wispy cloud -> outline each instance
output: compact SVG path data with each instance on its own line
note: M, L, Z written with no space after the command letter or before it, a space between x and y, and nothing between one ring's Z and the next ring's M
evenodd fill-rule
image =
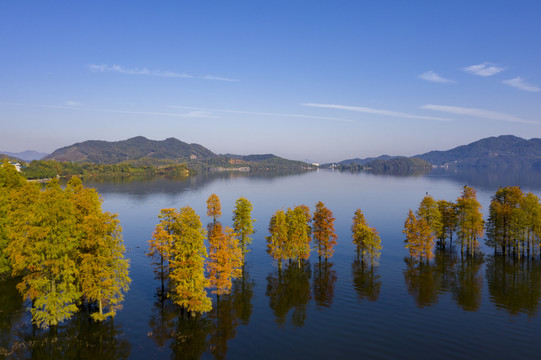
M142 68L135 68L131 69L125 68L119 65L98 65L92 64L87 67L93 72L114 72L123 74L136 75L145 75L162 77L181 78L193 78L193 76L187 74L168 71L153 70L151 71L144 67Z
M219 77L210 75L206 75L199 78L206 80L213 80L224 81L235 82L239 81L236 79L232 79L223 77Z
M358 112L386 116L402 118L413 119L427 120L446 121L451 121L451 119L438 117L418 115L399 112L387 110L353 106L330 104L324 104L306 103L300 105L304 106L322 108L334 109Z
M75 107L82 106L83 104L79 102L68 100L70 101L66 101L65 105Z
M455 83L455 81L441 77L436 73L431 70L419 75L418 74L418 78L428 81L432 82L441 83Z
M526 82L521 78L517 77L512 79L501 81L505 84L516 88L525 91L533 92L537 92L541 91L541 89L537 86L530 84Z
M170 106L168 107L173 108L190 110L207 111L211 112L234 113L239 114L258 115L265 116L278 117L301 118L313 119L326 120L346 122L354 122L349 119L338 118L332 117L325 117L308 115L300 114L272 113L266 112L258 112L237 110L223 109L212 109L202 108L183 106Z
M498 67L493 64L488 62L487 62L482 63L477 65L474 65L463 68L464 71L467 72L480 76L482 76L486 77L494 75L504 70L505 68Z
M89 64L88 69L93 72L111 72L130 75L142 75L159 77L176 78L181 78L192 79L194 78L208 80L225 81L234 82L239 80L209 75L201 76L195 76L188 74L169 71L154 70L150 70L146 67L140 68L126 68L122 66L118 65L103 65Z
M488 110L472 108L468 108L452 106L428 104L420 107L424 109L437 111L460 115L475 117L484 119L505 121L512 122L534 124L538 124L541 122L523 119L512 115Z

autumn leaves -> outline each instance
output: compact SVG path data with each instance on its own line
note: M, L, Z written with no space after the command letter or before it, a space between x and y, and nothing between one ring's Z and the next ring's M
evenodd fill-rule
M242 277L242 268L247 247L251 240L249 236L254 232L251 216L252 204L244 198L238 198L233 214L234 229L222 226L218 219L222 216L219 197L214 194L209 197L207 204L207 215L212 218L214 222L208 224L207 232L203 227L199 217L191 207L182 207L178 213L175 209L161 209L160 222L156 226L153 236L149 243L149 254L155 261L156 271L162 282L162 291L165 291L164 281L169 281L169 294L175 303L192 314L207 312L212 309L212 303L206 292L207 287L218 296L231 293L232 279ZM208 233L209 250L208 255L204 242ZM208 273L208 278L205 274L205 268Z
M128 275L128 262L124 257L125 250L122 242L120 225L116 215L101 211L101 198L95 190L84 187L79 178L72 178L64 189L55 181L49 182L43 191L37 184L27 182L9 164L0 165L0 220L2 224L0 234L0 276L11 276L21 279L17 287L24 299L29 300L33 323L42 328L57 325L83 309L90 309L91 317L99 321L114 317L122 302L131 280Z
M152 238L149 242L149 255L153 258L157 273L162 282L162 291L165 291L164 281L169 281L170 295L175 303L193 314L211 311L212 305L206 293L206 288L218 296L229 294L232 286L232 280L243 277L244 262L254 229L253 225L255 221L251 218L252 204L242 197L237 200L233 212L233 229L222 225L219 221L222 214L221 204L217 195L213 194L207 199L207 214L212 220L205 232L199 218L190 207L182 208L178 214L175 209L162 209ZM313 216L307 206L301 205L275 212L270 219L267 241L267 251L278 263L280 270L283 261L296 262L296 266L300 269L311 253L310 243L313 238L320 260L332 257L337 238L334 226L335 219L332 213L322 202L317 202ZM357 255L371 265L378 260L381 248L381 242L376 230L369 227L359 208L353 220L352 229L354 242L357 246ZM208 256L204 241L208 234Z

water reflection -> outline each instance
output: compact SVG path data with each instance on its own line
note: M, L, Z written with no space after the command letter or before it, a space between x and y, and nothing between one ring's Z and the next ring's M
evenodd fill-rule
M310 262L301 260L300 264L296 262L290 262L282 269L279 268L267 276L267 289L266 294L269 298L271 308L276 318L275 321L281 326L286 325L288 312L292 309L291 322L294 326L299 327L303 326L306 318L307 305L311 297L310 279L311 275Z
M320 309L331 307L334 295L335 284L337 279L336 272L333 268L333 263L326 260L323 262L319 261L313 272L313 294L317 308Z
M377 269L358 259L355 259L352 265L353 285L359 299L360 300L377 301L379 297L381 288L381 276L377 273Z
M434 260L430 263L420 263L410 258L405 258L406 268L404 272L404 278L409 294L413 296L418 307L423 307L430 306L437 303L440 294L451 292L454 301L465 311L475 311L479 309L481 305L481 298L483 282L482 276L480 270L484 260L482 256L470 257L458 257L454 251L446 251L440 250L435 253Z
M130 356L131 346L122 328L116 324L112 318L101 323L93 321L86 308L79 311L69 320L56 327L52 327L48 329L39 329L32 325L29 314L25 309L30 303L24 303L15 286L19 279L10 279L0 283L0 357L17 359L26 358L38 359L73 358L125 359Z
M537 313L541 296L541 262L537 259L508 257L496 255L489 257L486 268L486 277L491 300L499 309L503 309L512 315L517 315L520 313L526 313L529 317L533 317Z
M539 180L541 176L541 170L535 169L519 168L512 171L493 168L489 169L477 168L464 168L446 169L438 168L429 173L428 176L436 178L440 178L454 181L460 184L467 184L476 188L480 188L497 189L498 187L513 186L518 184L522 187L534 189L539 189L541 186Z

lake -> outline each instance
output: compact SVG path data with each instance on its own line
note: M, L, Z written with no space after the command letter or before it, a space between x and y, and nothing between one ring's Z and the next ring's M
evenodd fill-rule
M178 180L166 179L88 181L86 185L95 187L103 197L104 210L117 213L122 225L132 283L121 310L113 321L96 325L83 312L59 327L57 333L34 329L12 279L0 284L0 357L44 359L55 358L143 359L162 358L296 359L361 358L380 359L411 358L424 359L473 358L478 359L537 358L541 355L539 303L541 296L541 261L537 260L515 260L492 256L492 251L483 245L483 258L462 260L454 253L438 253L429 265L414 267L407 263L402 231L409 208L416 209L426 192L436 199L455 201L465 184L475 187L486 218L491 197L499 186L520 185L524 191L541 195L541 178L538 173L517 174L509 172L500 174L435 172L422 176L410 177L321 170L307 173L288 175L254 175L239 173L215 173ZM214 310L202 317L190 318L157 295L161 285L145 252L161 208L191 206L199 214L204 225L212 220L206 216L206 200L213 192L221 198L223 225L232 226L231 218L235 200L242 196L252 201L256 232L246 262L246 277L236 281L231 295L213 299ZM313 210L317 201L322 201L333 212L338 240L333 257L321 264L314 249L308 265L301 268L286 266L279 274L277 265L266 252L269 219L276 210L306 204ZM369 224L380 232L383 247L379 265L371 269L357 262L351 238L351 222L356 208L361 208Z

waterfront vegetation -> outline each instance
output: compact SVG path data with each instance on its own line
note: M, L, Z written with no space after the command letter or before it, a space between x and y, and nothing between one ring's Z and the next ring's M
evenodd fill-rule
M264 277L264 294L277 326L304 327L311 299L318 311L328 310L337 299L335 290L344 258L334 259L336 247L347 239L334 224L339 220L321 200L315 203L312 211L305 204L277 210L270 217L265 245L251 243L256 221L252 218L253 204L244 197L237 198L231 212L231 227L222 224L224 211L219 196L211 193L206 204L209 223L205 226L192 207L162 208L146 250L160 284L149 324L148 338L161 348L168 345L174 353L197 358L206 351L220 359L228 353L228 341L234 337L239 324L247 325L254 310L254 263L247 263L247 255L253 246L265 246L271 270ZM95 351L105 344L97 339L115 337L119 330L112 320L120 308L130 283L119 221L115 215L101 211L101 199L95 190L87 188L74 176L63 189L55 180L43 185L27 182L11 165L5 164L0 168L0 269L5 280L0 284L7 291L0 295L0 304L9 304L5 297L25 302L35 328L50 328L57 336L75 339L73 327L92 320L98 325L107 320L111 326L87 335ZM448 292L461 310L474 311L480 309L483 284L481 269L485 269L490 300L514 316L525 312L530 318L536 315L541 293L541 278L537 275L541 256L541 206L537 197L516 187L501 187L492 197L485 224L475 188L464 186L455 201L437 200L428 194L422 198L417 209L409 211L404 228L405 247L410 256L404 259L402 275L408 293L420 309L437 303L439 298ZM376 302L382 295L382 271L378 265L385 237L370 225L359 207L350 221L351 279L349 285L359 302ZM28 350L16 348L16 342L0 342L0 355L16 357ZM58 357L67 354L50 343L43 345L28 339L21 344L34 350L54 348ZM494 255L483 254L481 240L484 234L486 246L494 250ZM10 283L17 283L17 293L8 292ZM4 322L8 315L0 312L0 323ZM11 312L9 305L2 305L3 312ZM128 342L120 337L118 344Z
M80 179L74 176L63 190L55 179L42 188L39 184L27 182L13 166L6 162L0 168L0 219L1 223L0 244L0 277L14 277L18 282L17 287L24 300L28 300L33 323L40 328L56 327L79 311L88 311L94 320L101 321L114 316L122 306L122 301L131 281L128 275L128 262L125 258L120 224L116 215L101 211L101 198L94 189L84 187Z

